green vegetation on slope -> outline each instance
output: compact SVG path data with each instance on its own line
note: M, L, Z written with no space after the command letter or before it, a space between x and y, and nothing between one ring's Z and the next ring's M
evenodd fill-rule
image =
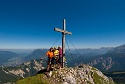
M16 84L49 84L47 79L43 78L46 76L43 74L37 74L36 76L28 77L24 79L20 80L17 81Z
M101 77L97 75L99 74L95 73L93 74L94 82L97 84L101 84L104 79Z
M0 84L7 83L8 82L12 82L17 79L17 76L13 75L14 74L9 74L5 73L2 69L2 67L0 67Z

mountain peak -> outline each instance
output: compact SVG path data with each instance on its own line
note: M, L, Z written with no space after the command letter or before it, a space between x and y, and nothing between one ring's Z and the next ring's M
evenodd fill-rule
M40 59L44 54L45 56L45 54L47 51L47 49L35 49L32 53L24 58L26 61L36 59Z
M53 71L47 72L49 73L45 72L46 73L37 74L37 75L32 77L28 77L28 78L17 81L17 84L21 84L27 81L27 83L34 84L38 83L47 84L114 84L113 80L112 79L105 76L105 74L104 76L102 72L95 68L87 65L82 64L82 65L76 67L72 67L68 68L66 67L60 70L61 69L56 69ZM47 76L44 74L49 74L50 77L48 79ZM33 79L35 78L36 80ZM29 80L31 81L28 81Z
M125 49L125 44L120 46L119 46L114 49L116 50L117 49L118 50Z

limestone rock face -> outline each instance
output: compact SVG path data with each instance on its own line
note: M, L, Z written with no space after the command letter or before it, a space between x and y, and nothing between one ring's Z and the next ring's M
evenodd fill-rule
M71 68L73 67L69 68L65 68L60 70L57 70L53 71L53 73L51 79L53 79L52 82L53 80L55 84L114 84L113 80L110 78L109 78L102 73L102 72L95 68L87 65L82 64L84 65L82 65L77 67Z
M4 77L5 76L9 78L4 78L0 77L0 84L2 83L6 83L9 82L14 81L19 78L24 78L35 75L36 74L38 74L36 73L42 69L44 69L44 68L40 60L33 60L26 62L20 65L14 67L8 66L9 67L5 66L0 67L0 75L1 73Z
M97 68L102 71L106 72L121 71L125 71L125 66L124 68L125 64L125 61L124 63L125 57L125 45L121 45L121 46L116 47L113 49L104 54L100 55L97 57L93 59L89 62L86 64L90 64L88 65L93 66Z
M33 61L29 61L24 63L23 64L16 67L6 67L1 69L7 74L10 74L20 77L24 78L28 76L29 74L29 76L34 75L33 73L35 73L35 74L42 69L45 67L42 67L42 66L41 62L36 60L31 60Z

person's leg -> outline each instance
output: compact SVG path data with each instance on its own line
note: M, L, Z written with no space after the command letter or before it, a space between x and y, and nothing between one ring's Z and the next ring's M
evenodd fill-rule
M52 64L54 68L55 66L55 58L53 56L52 60Z
M52 59L48 58L48 62L47 71L49 71L50 70L51 60Z
M63 65L62 58L61 56L61 60L60 63L62 69L62 63Z
M59 57L59 68L63 67L62 66L62 57Z
M59 57L58 55L57 62L59 65Z
M59 68L59 57L58 55L56 60L57 68Z
M49 71L50 65L48 63L47 70L48 71Z
M50 64L49 65L51 69L53 67L51 67L53 60L52 62L52 58L50 58Z

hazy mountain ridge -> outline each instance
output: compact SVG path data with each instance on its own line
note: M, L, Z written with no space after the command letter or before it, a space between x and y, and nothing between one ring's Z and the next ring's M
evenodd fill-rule
M25 53L30 54L32 52L34 52L32 51L36 49L0 49L0 51L7 51L19 54L21 54Z
M42 56L46 54L47 50L48 49L35 49L32 53L22 59L26 60L25 61L37 59L40 59Z
M0 51L0 57L1 61L0 59L0 65L1 65L11 59L12 58L20 56L19 55L15 53L8 51Z
M18 54L17 53L14 53L14 52L17 52L17 51L20 52L21 51L22 52L22 50L19 49L16 51L15 49L14 50L13 49L11 50L11 49L7 49L10 50L10 51L0 51L0 59L3 59L0 61L0 66L16 66L22 64L23 62L30 61L30 60L34 60L34 59L40 59L42 56L45 55L46 52L47 52L47 49L36 49L30 53L29 53L29 51L31 51L31 50L28 50L26 49L26 51L25 51L26 53L20 53L20 54L19 53ZM11 52L11 51L14 51L14 52ZM6 48L5 50L7 50ZM26 51L28 51L28 53ZM24 50L23 51L24 52Z
M122 46L119 46L115 48L114 49L109 51L108 53L124 53L125 55L125 45L120 45Z
M124 61L124 57L125 45L121 45L123 46L119 46L115 48L111 47L103 47L99 49L78 49L80 50L79 55L76 51L77 50L71 50L71 53L69 53L67 49L66 54L66 59L68 63L68 66L74 66L75 64L79 65L81 63L86 63L92 65L90 66L94 66L103 71L107 70L105 71L120 70L124 70L124 65L125 67ZM6 60L7 62L3 64L6 65L11 65L15 66L12 64L15 64L16 65L26 61L37 59L40 59L47 51L47 49L35 49L33 52L26 56L21 57L23 58L16 57ZM114 68L116 67L117 64L118 69ZM81 52L85 53L84 54L80 53ZM106 52L108 53L102 54L103 53ZM100 52L101 50L101 53ZM18 61L15 61L16 60ZM121 62L118 62L119 61Z
M45 56L45 52L46 53L48 49L34 49L36 50L28 49L30 50L26 49L16 49L18 50L14 49L0 49L0 50L4 50L0 52L7 52L3 54L7 54L6 56L2 54L0 54L0 59L4 59L1 61L0 62L1 67L2 65L7 66L15 66L27 61L36 59L40 59L44 54ZM88 56L92 56L99 55L109 50L109 49L113 49L109 47L110 48L106 48L94 49L89 49L91 48L87 49L78 49L80 54L86 58L87 54ZM78 57L78 53L75 51L77 50L71 49L71 53L73 54L74 58ZM71 55L67 53L69 53L69 50L66 50L66 53L67 57L71 58L70 57L69 55ZM11 55L12 53L16 55L13 56ZM3 51L5 50L10 50L8 51ZM7 53L9 52L10 54ZM7 60L6 58L7 56ZM17 53L14 53L15 52Z
M114 49L107 52L106 54L98 56L98 57L94 59L89 63L87 64L91 64L90 65L95 67L102 71L124 71L125 69L125 61L124 63L125 57L125 45L120 45L122 46L119 46L115 48Z
M24 58L28 55L27 53L19 54L9 51L0 51L0 60L1 58L0 62L0 66L16 66L22 64L24 62Z
M97 49L91 48L79 49L78 50L79 53L82 54L91 53L104 54L108 52L110 50L114 49L114 47L102 47ZM75 49L71 49L72 53L76 53L76 50Z

